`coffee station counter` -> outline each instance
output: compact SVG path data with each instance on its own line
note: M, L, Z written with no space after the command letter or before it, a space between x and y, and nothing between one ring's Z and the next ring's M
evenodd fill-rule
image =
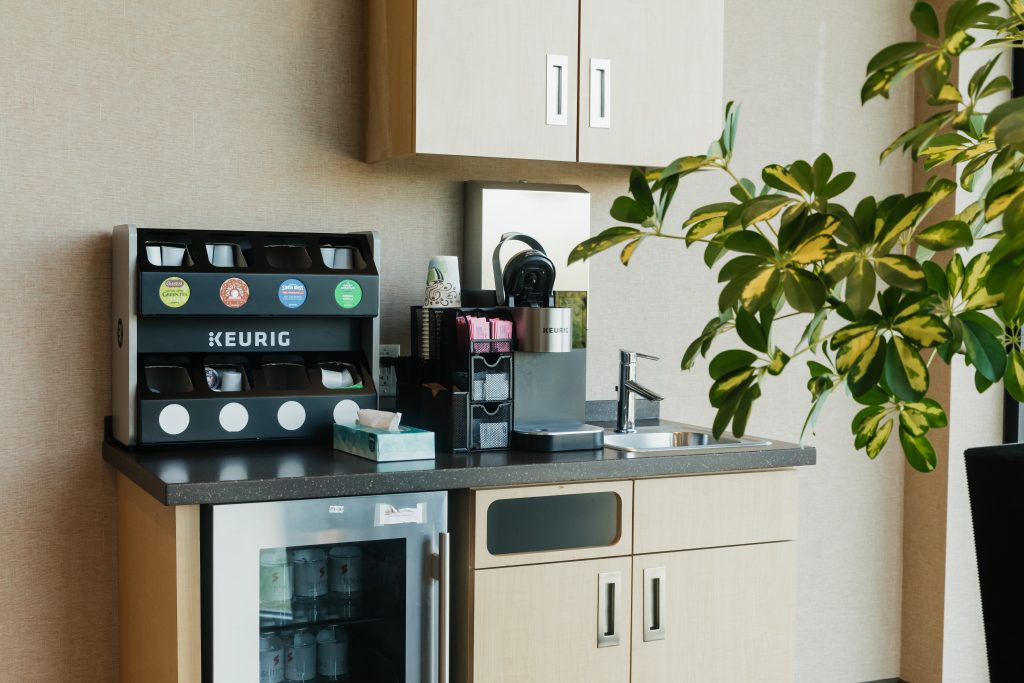
M108 436L103 444L104 459L164 505L220 504L460 489L698 474L814 465L816 456L815 448L775 441L766 446L736 447L710 447L682 455L634 457L610 449L548 453L507 450L472 453L438 453L435 460L379 463L331 449L330 444L300 443L231 444L200 444L138 448L125 447ZM656 418L638 424L658 424Z

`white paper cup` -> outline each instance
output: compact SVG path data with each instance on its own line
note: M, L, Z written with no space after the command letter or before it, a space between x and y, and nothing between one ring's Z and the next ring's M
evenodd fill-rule
M324 264L328 268L334 268L335 252L336 251L334 247L321 247L320 250Z
M219 369L220 383L219 390L223 392L237 392L242 390L242 372L234 369Z
M461 282L459 273L458 256L435 256L429 259L424 297L424 306L434 308L461 307Z
M235 256L234 245L228 244L214 244L212 247L211 263L216 267L229 268L235 266ZM211 245L207 245L208 251Z
M158 245L146 245L146 252L149 263L154 266L163 266L162 255L162 248Z
M351 372L346 369L334 370L321 368L322 380L323 386L328 389L342 389L351 387L355 384Z
M184 255L186 250L184 246L165 245L161 245L161 255L162 265L167 266L178 267L183 265Z
M332 680L337 680L348 673L348 635L345 630L337 626L327 626L317 634L317 672L319 676Z

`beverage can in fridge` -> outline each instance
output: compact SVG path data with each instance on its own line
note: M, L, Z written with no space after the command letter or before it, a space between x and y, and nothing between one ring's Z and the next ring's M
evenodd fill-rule
M309 629L298 629L284 640L284 677L286 681L310 681L315 679L317 674L316 637Z
M305 549L293 552L294 590L296 596L306 598L324 596L327 592L327 566L326 553L321 549Z
M336 626L327 626L317 634L317 672L319 676L327 680L339 680L348 673L348 633L343 628Z
M260 659L259 678L260 683L282 683L284 679L283 644L278 636L271 634L260 634L259 655Z
M358 545L350 544L345 544L332 547L329 552L329 592L345 595L352 595L362 592L362 550Z
M260 550L260 607L276 610L287 609L291 600L293 584L286 551L282 548L272 548Z

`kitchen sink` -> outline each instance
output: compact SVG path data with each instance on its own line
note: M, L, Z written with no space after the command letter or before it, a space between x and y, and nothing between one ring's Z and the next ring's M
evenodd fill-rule
M605 434L604 443L606 448L631 453L659 455L660 454L675 454L691 450L713 448L727 448L770 445L770 441L754 438L741 438L726 436L716 439L710 431L696 431L661 427L640 427L636 433L620 433L608 429Z

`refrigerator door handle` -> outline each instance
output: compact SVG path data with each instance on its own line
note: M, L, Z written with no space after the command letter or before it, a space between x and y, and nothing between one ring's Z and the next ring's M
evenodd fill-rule
M439 569L438 573L439 589L439 602L438 637L439 641L438 658L438 683L449 683L450 655L450 580L451 559L450 532L441 532L438 539L439 557Z

